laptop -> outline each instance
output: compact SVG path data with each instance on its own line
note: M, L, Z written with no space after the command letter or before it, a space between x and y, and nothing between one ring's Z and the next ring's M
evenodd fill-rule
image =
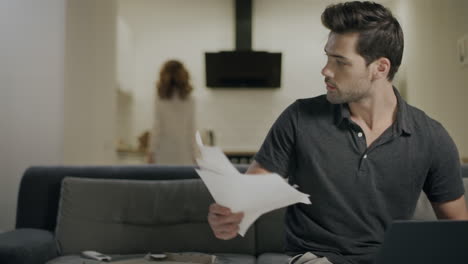
M468 221L460 221L440 220L438 221L395 221L387 231L385 235L383 244L376 258L375 264L468 264Z

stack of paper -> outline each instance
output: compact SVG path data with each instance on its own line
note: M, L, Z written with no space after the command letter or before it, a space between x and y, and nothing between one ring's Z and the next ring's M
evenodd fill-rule
M247 230L256 219L263 214L276 209L300 202L310 205L309 195L303 193L290 186L282 177L277 174L260 174L252 175L239 173L224 154L220 148L214 147L203 146L199 133L197 131L196 140L200 150L201 158L196 160L200 168L197 172L207 187L216 202L221 205L230 208L232 212L244 212L244 218L240 224L239 235L244 236Z

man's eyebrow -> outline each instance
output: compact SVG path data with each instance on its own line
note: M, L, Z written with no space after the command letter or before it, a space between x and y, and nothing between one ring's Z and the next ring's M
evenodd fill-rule
M325 52L327 56L329 56L342 59L346 60L350 60L349 59L341 55L330 53L325 49L324 48L324 52Z

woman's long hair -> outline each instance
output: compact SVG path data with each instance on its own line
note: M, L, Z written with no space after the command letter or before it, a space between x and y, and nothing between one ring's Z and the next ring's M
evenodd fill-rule
M186 99L193 89L193 88L189 82L190 77L188 72L182 63L176 60L170 60L165 62L160 72L160 77L158 82L156 86L159 98L164 99L171 99L175 95L182 99Z

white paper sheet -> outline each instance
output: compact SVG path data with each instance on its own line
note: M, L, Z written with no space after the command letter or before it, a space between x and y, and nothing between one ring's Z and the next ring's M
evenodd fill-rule
M263 214L276 209L300 202L306 204L310 204L309 195L303 193L290 186L282 177L277 174L260 174L252 175L239 173L235 167L229 161L219 147L213 147L203 146L199 133L197 131L196 140L200 150L201 158L196 160L200 168L196 170L207 187L216 202L221 205L229 208L234 212L244 212L244 218L240 224L239 235L244 236L250 225L254 223L257 218Z

